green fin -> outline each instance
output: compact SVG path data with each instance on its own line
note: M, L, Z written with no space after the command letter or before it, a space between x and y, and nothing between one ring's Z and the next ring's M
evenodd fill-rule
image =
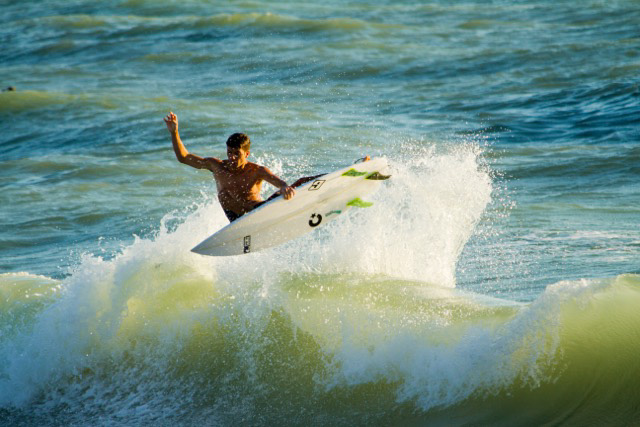
M363 201L359 198L355 198L347 203L347 206L351 206L355 207L364 208L369 207L373 205L373 203L369 202L365 202Z
M390 175L383 175L376 171L368 175L365 179L372 180L386 180L390 178L392 176Z
M362 176L367 174L367 172L360 172L352 168L346 172L341 175L344 176L350 176L355 177Z

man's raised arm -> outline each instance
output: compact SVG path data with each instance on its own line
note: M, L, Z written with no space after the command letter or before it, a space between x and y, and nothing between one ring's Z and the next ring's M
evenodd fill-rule
M211 170L212 168L208 161L201 157L190 153L188 151L182 142L178 130L178 117L171 111L164 120L170 133L175 154L178 161L198 169L207 169Z

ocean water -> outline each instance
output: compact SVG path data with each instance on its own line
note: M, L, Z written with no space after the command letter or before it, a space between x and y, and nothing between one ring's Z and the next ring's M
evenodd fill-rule
M0 87L17 89L0 93L0 425L640 425L640 85L640 3L635 0L392 1L298 2L173 0L0 0ZM342 167L367 154L387 157L393 176L371 199L375 206L352 212L320 230L276 248L242 257L212 258L189 253L189 249L226 223L210 174L177 163L162 119L171 110L179 116L181 135L188 149L199 155L224 157L227 135L246 131L253 141L251 157L287 180Z

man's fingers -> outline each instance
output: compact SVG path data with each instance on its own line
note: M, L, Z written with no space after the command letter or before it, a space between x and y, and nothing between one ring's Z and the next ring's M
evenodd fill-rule
M170 112L164 119L165 123L168 125L174 123L172 124L177 124L177 116L172 112Z
M284 191L284 198L287 200L291 199L294 195L295 194L295 190L291 187L287 187Z

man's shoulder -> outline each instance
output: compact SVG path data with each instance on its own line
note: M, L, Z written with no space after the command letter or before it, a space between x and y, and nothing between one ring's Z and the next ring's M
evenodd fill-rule
M225 163L223 161L217 158L211 157L209 157L204 158L204 159L207 164L213 166L221 166Z
M256 163L252 163L252 169L257 173L261 175L270 175L271 173L271 171L266 166L257 164Z
M259 164L252 162L247 162L245 166L245 170L248 171L256 172L260 172L266 169L265 167Z

